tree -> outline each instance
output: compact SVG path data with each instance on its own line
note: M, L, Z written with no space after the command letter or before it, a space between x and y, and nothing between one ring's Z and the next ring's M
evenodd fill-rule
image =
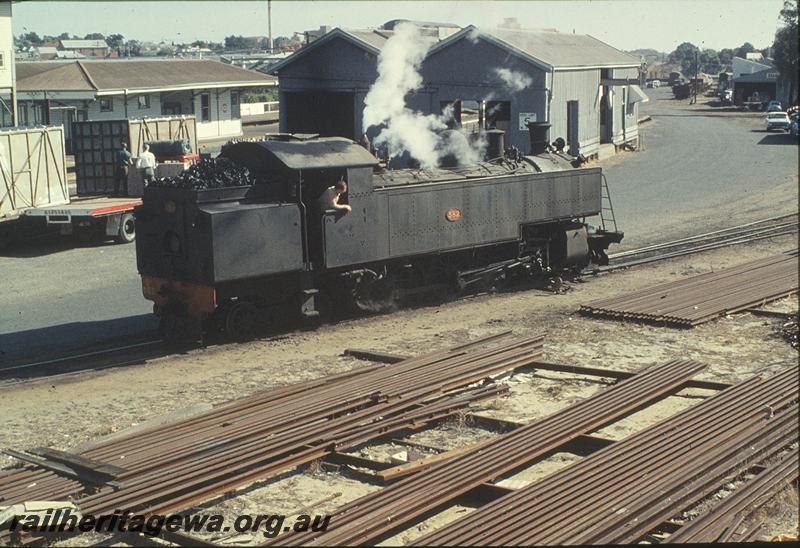
M120 34L113 34L107 37L106 41L108 45L111 49L119 50L123 46L124 42L124 37Z
M775 39L772 47L775 64L780 72L781 76L788 84L788 98L791 103L795 103L798 85L798 9L796 0L785 0L780 14L784 26L776 32Z
M57 36L57 39L61 40L65 40L70 39L70 34L66 32L64 32Z
M720 63L723 67L728 67L731 65L734 54L734 50L730 48L724 48L718 52L718 55Z
M720 61L718 53L712 49L705 49L700 52L699 58L700 70L705 73L710 74L718 74L722 68L722 64Z
M669 54L668 59L668 63L679 65L683 74L687 76L693 76L695 72L695 65L696 53L699 52L699 48L693 44L688 42L684 42L677 47L676 50Z
M273 46L275 50L280 51L287 47L292 43L292 39L288 37L284 36L279 36L273 40Z
M225 38L224 42L224 46L226 50L241 50L247 48L247 40L242 36L238 36L232 35Z
M98 33L91 33L84 36L85 41L86 40L104 40L105 38L104 34Z
M746 53L751 53L756 51L756 49L750 42L746 42L737 49L734 55L741 58L746 58Z
M36 32L29 32L21 36L24 41L28 42L32 45L37 46L42 45L43 41Z

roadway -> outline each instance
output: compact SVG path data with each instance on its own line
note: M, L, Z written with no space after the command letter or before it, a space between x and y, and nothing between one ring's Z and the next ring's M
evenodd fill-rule
M703 230L735 225L750 220L797 210L797 146L788 135L762 132L761 114L731 112L674 101L668 88L649 91L652 99L642 107L642 115L652 115L653 121L642 125L644 151L619 154L603 163L608 179L619 225L626 232L625 247L634 247ZM57 350L82 348L98 341L134 341L154 332L156 325L149 302L143 299L136 267L134 245L101 244L78 248L69 240L51 239L16 247L0 253L0 268L4 289L0 295L0 363L24 356L41 356ZM275 130L275 126L247 126L247 137ZM219 144L213 144L208 150L218 149Z

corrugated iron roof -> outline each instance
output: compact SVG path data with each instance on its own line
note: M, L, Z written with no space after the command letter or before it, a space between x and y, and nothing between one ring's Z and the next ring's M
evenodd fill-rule
M519 55L540 66L557 68L606 67L638 66L642 63L639 58L615 48L589 35L565 33L549 30L527 29L522 30L498 29L479 29L471 25L439 43L431 49L431 54L463 39L475 40L479 37Z
M69 91L76 90L89 91L151 89L218 83L245 84L261 83L272 86L277 80L271 76L212 60L171 60L149 61L109 60L103 61L21 63L16 64L17 87L19 91L31 91L50 90Z
M501 40L516 47L551 66L560 67L640 65L641 59L617 49L589 35L563 33L550 31L493 29L490 33Z

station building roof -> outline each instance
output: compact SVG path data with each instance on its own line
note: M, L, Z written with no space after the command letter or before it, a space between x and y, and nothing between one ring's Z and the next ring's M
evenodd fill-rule
M70 91L93 92L99 95L113 95L122 94L126 91L140 93L188 89L242 87L268 87L277 85L277 78L212 60L112 60L94 61L82 60L66 62L21 62L16 65L17 90L21 92L52 91Z

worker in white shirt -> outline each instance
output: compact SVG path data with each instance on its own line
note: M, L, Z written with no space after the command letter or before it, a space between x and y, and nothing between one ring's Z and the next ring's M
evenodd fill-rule
M146 186L154 180L156 164L156 159L153 153L149 151L149 144L144 144L143 151L139 156L137 162L137 167L141 172L143 181Z
M342 203L339 203L340 197L347 192L347 184L342 177L335 185L327 188L322 194L318 200L319 206L323 213L326 211L333 210L339 213L349 213L352 209L350 205Z

